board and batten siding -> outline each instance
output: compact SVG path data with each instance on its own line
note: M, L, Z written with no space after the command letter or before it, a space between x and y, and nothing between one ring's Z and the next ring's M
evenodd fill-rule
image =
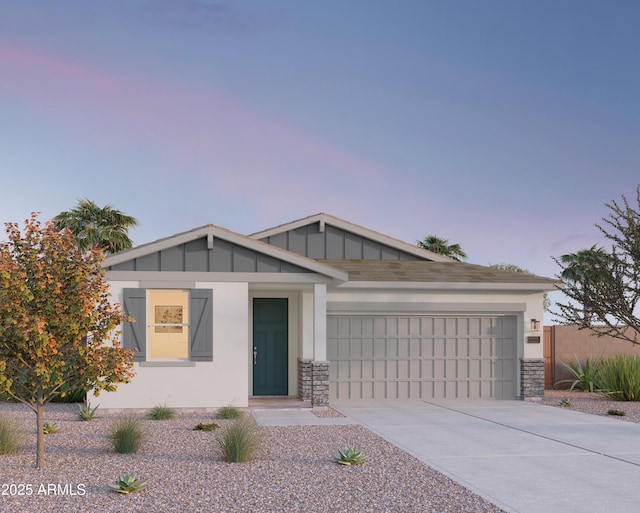
M422 260L418 257L398 249L330 225L325 225L324 230L320 231L320 223L314 223L261 239L262 241L305 257L321 259L356 259L379 260Z
M304 273L309 271L301 267L218 238L214 238L212 250L208 248L206 236L198 239L117 264L108 267L107 271L154 271L177 272L237 272L292 273Z

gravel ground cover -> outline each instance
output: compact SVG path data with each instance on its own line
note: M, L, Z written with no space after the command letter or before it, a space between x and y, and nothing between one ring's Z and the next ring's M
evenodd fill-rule
M214 512L402 512L495 513L503 511L359 425L321 426L261 427L264 444L255 461L239 464L227 464L213 454L213 433L192 430L197 423L214 421L213 415L185 414L168 421L143 420L148 437L139 453L130 456L113 453L106 436L112 416L99 416L88 423L76 420L77 405L52 404L47 406L45 420L56 422L60 429L58 433L46 436L47 469L35 470L35 415L21 405L0 402L0 414L18 418L23 423L25 437L17 454L0 456L0 482L7 494L0 497L0 513L143 512L147 513ZM110 491L107 485L115 481L120 474L130 472L149 481L147 489L129 496ZM348 467L337 465L333 459L338 450L348 446L361 449L368 457L364 465ZM17 495L19 488L10 485L23 485L23 495ZM223 425L229 421L215 421Z
M616 401L596 393L587 393L580 391L576 391L570 392L566 390L545 390L545 394L544 398L532 398L527 400L541 404L591 414L603 416L629 422L640 423L640 402L634 402ZM625 412L625 416L613 416L606 413L610 410L621 410ZM561 399L569 399L572 405L567 407L560 406Z

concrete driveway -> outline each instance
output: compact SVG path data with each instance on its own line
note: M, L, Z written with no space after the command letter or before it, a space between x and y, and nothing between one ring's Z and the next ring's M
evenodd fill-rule
M614 513L636 512L640 510L640 425L521 401L455 401L431 403L416 402L364 402L350 403L332 402L332 407L509 512L528 513Z

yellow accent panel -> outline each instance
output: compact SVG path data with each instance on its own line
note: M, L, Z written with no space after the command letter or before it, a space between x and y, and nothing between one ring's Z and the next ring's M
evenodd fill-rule
M189 355L188 341L189 337L189 292L182 290L150 290L148 294L149 312L149 325L147 332L149 359L188 359Z

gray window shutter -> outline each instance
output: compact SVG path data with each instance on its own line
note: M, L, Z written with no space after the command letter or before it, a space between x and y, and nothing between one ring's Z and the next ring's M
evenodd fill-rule
M146 289L132 288L125 288L123 291L123 307L125 315L136 320L133 322L123 322L123 348L134 351L134 361L145 361L146 357Z
M192 289L190 292L190 358L193 361L213 361L213 291L210 289Z

